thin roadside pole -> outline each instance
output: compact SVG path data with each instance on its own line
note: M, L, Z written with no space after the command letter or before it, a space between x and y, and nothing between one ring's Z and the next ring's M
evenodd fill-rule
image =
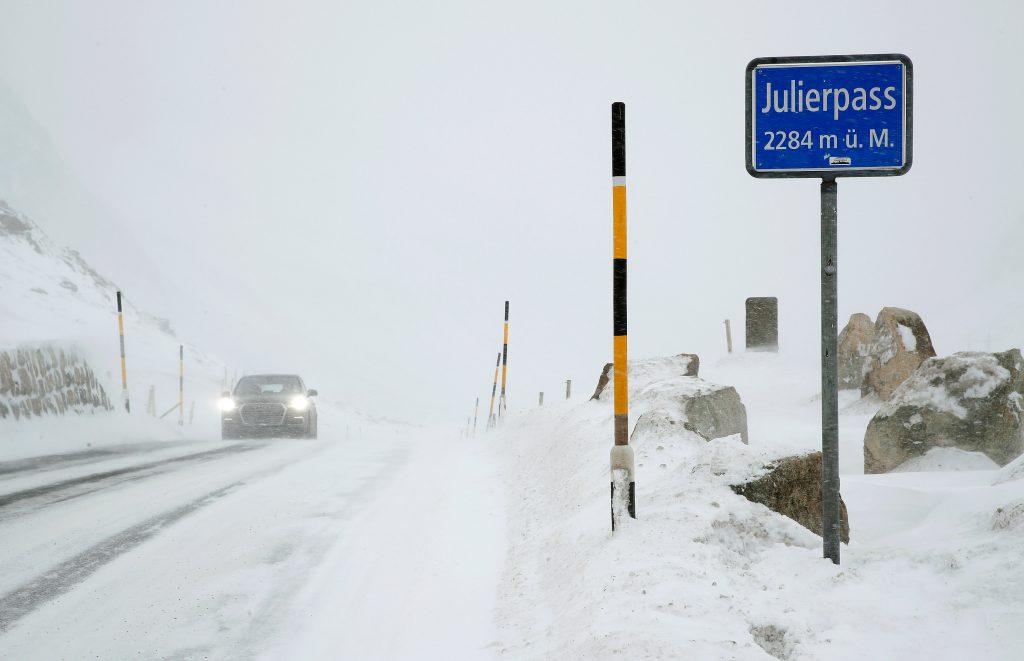
M733 351L733 348L731 332L731 323L729 319L724 320L725 329L727 344L727 350L730 355Z
M122 393L123 401L126 412L130 413L130 403L127 382L124 329L122 299L122 293L118 290L116 293L116 300L118 319L118 325L120 349L120 360L122 387Z
M542 390L540 393L539 391L539 406L542 407L544 402L544 394Z
M612 105L612 165L613 243L612 277L613 285L613 339L614 443L610 457L611 479L611 520L613 532L618 527L620 519L625 513L635 520L635 471L633 450L628 443L629 420L627 342L627 247L625 103L615 101Z
M504 304L503 344L502 355L501 387L498 411L499 419L503 414L507 414L506 388L507 378L507 366L508 352L509 330L509 302L507 299Z
M476 437L477 428L477 424L479 408L479 397L477 397L475 401L473 420L473 436Z
M501 352L499 351L497 355L493 382L488 415L487 426L490 427L494 425L494 407L501 357Z
M822 514L823 530L823 555L835 564L840 564L840 488L838 444L837 323L837 183L835 179L824 178L821 183L821 371L822 395Z
M179 402L178 406L179 410L179 426L184 426L184 370L183 345L179 345Z
M571 397L571 379L567 379L569 380L566 380L566 387L565 396L566 400L570 399Z

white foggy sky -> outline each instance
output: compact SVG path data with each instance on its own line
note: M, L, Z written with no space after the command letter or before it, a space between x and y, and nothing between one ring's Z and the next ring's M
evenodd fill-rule
M577 393L589 392L611 350L609 105L614 99L627 102L631 355L638 356L694 351L708 359L723 351L722 320L730 316L740 345L745 296L778 295L784 347L816 352L818 325L818 182L753 180L743 164L743 67L753 56L903 51L915 64L915 163L905 178L840 181L840 316L896 304L921 312L942 354L993 338L993 350L1018 344L1022 307L1013 297L1020 281L1022 138L1017 125L1024 98L1019 80L1021 8L1015 3L718 3L713 6L663 2L495 3L467 2L3 2L0 24L0 77L45 129L81 183L111 210L183 294L166 300L140 283L135 302L171 319L181 336L245 369L296 369L312 383L380 413L453 421L470 414L474 396L487 403L504 299L511 298L510 404L533 405L538 389L555 396L571 376ZM88 257L122 284L132 277L111 250ZM57 235L72 244L90 228L65 226Z

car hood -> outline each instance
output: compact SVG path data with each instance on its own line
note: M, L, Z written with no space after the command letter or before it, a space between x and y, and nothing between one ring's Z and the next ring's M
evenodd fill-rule
M237 404L256 403L279 403L286 404L296 397L296 394L281 394L277 395L269 394L261 394L263 395L232 396Z

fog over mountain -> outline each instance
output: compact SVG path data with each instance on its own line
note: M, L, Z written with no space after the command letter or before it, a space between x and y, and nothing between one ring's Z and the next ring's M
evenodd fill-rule
M913 308L927 320L939 352L1017 346L1024 312L1013 293L1021 276L1020 135L1010 131L1024 94L1006 75L1015 71L1021 10L1015 3L986 3L985 13L964 2L921 7L870 1L823 25L816 3L699 7L665 3L522 3L501 8L454 2L428 6L397 2L264 4L183 2L163 6L110 0L98 3L5 3L0 32L0 148L0 195L35 219L57 239L79 250L150 311L170 318L181 335L244 369L300 370L327 389L381 413L444 421L464 419L476 396L487 397L504 301L512 300L509 404L526 406L571 378L588 388L610 353L610 219L608 123L610 101L626 101L630 190L630 337L633 356L723 352L723 318L742 330L743 299L752 295L780 295L781 341L786 350L816 352L818 327L818 199L815 181L756 182L743 171L743 67L755 55L904 51L915 64L915 164L905 178L840 182L840 318L890 305Z

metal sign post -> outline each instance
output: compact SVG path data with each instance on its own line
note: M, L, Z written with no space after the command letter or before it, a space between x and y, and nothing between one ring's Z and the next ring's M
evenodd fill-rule
M757 58L746 68L746 170L756 178L821 177L821 332L822 456L821 486L824 557L839 565L841 517L838 451L837 304L837 176L899 176L910 170L912 159L913 65L904 54Z

